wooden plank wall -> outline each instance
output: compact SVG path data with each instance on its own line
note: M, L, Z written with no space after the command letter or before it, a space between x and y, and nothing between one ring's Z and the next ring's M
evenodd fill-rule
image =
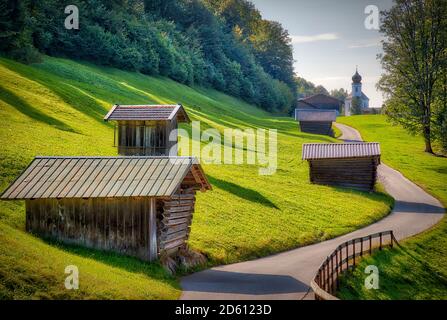
M176 156L178 155L178 148L177 144L178 138L178 132L173 130L178 129L178 125L176 116L173 119L169 121L166 127L166 155L169 155L171 148L175 148L173 150L173 155ZM173 137L173 141L170 141L169 136L170 138L171 131L172 131Z
M149 214L151 198L142 197L140 198L100 198L78 199L46 199L26 200L26 225L27 231L38 235L55 239L68 243L72 243L103 250L109 250L136 257L148 261L150 260L150 219Z
M120 155L137 156L168 156L170 144L169 141L169 133L173 124L176 126L176 121L118 121L118 152Z
M169 255L174 255L181 248L186 247L186 242L189 237L191 223L194 210L195 200L195 192L193 189L189 189L183 192L163 201L163 207L162 218L160 222L159 233L159 251L167 253Z
M367 157L363 158L331 159L309 160L310 170L310 181L317 184L341 186L368 191L373 190L377 176L377 166L379 163L379 157Z
M329 122L305 121L301 121L299 122L300 126L300 130L303 132L315 134L321 134L333 136L332 126L332 122L328 121Z

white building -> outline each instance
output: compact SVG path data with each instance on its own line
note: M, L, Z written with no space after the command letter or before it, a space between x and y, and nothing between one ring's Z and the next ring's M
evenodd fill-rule
M344 109L347 116L351 114L351 110L352 102L353 97L359 97L361 102L361 106L362 110L367 110L369 107L369 99L362 91L362 84L361 82L362 78L358 72L356 67L356 73L353 75L352 80L352 91L350 95L345 99L345 107Z

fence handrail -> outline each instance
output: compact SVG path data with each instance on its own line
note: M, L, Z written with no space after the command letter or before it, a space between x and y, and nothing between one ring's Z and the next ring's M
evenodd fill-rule
M372 254L373 250L377 249L382 250L383 247L388 246L393 247L394 243L399 245L392 230L389 230L380 232L361 237L355 238L344 242L336 247L336 248L322 263L310 285L314 292L316 299L323 300L340 300L333 295L339 286L339 275L344 272L355 266L357 257L362 257L365 253ZM377 239L379 238L378 246L373 246L373 240ZM387 236L389 236L388 242L384 242ZM360 248L357 249L358 244ZM345 253L344 258L343 253Z

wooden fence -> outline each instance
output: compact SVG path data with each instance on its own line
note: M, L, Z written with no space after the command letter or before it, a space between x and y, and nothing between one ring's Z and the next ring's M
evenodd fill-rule
M316 275L312 281L311 286L315 294L315 299L320 300L338 300L333 294L339 289L339 275L344 272L352 268L356 265L356 258L361 257L366 254L371 254L375 250L381 250L385 247L393 247L395 243L398 244L392 230L389 230L350 240L339 245L325 260L320 267Z

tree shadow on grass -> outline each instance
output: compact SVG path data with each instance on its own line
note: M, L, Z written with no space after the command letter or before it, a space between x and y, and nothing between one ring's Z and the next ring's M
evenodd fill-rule
M101 263L133 273L139 274L143 274L151 278L164 281L172 285L175 283L174 278L168 274L159 262L147 262L134 257L128 256L114 252L84 247L80 245L69 244L46 237L42 237L43 241L52 246L64 251L64 252L85 258L94 260Z
M228 192L238 197L252 202L259 203L266 206L271 207L269 208L280 209L276 205L260 193L254 190L247 188L241 186L231 182L223 180L207 175L208 178L212 185L223 190Z
M10 105L23 114L35 120L40 122L54 127L60 130L75 133L79 133L68 125L63 122L48 115L35 108L18 96L9 90L5 88L0 85L0 100L1 100Z
M16 62L8 60L2 60L1 65L6 68L48 89L73 108L79 111L100 123L106 125L103 120L106 110L101 106L91 97L82 92L84 94L80 94L72 88L76 85L71 85L67 82L71 82L79 86L80 84L58 75L57 70L53 70L53 72L47 71L46 69L26 66ZM94 85L91 83L84 83L85 86ZM73 76L69 74L64 77Z

